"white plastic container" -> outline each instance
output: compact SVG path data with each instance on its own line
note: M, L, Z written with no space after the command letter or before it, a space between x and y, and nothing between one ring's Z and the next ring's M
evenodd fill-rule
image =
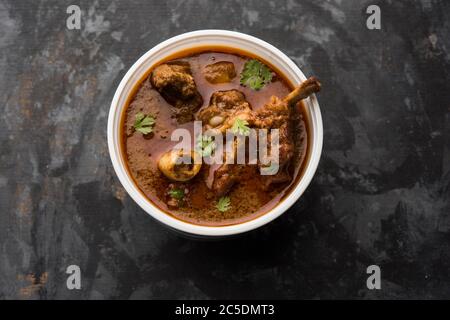
M271 63L294 84L299 84L307 78L293 61L278 49L266 42L252 36L236 32L221 30L202 30L187 33L171 38L159 44L144 54L128 71L118 86L111 104L108 120L108 126L107 130L109 153L116 173L121 183L128 193L141 208L158 221L169 227L187 234L203 237L222 237L247 232L264 225L278 217L291 207L301 196L311 181L318 165L322 150L323 136L322 120L318 102L314 94L304 102L309 130L309 153L305 158L307 162L301 179L288 196L283 199L278 205L268 212L252 220L234 225L213 227L196 225L179 220L162 211L142 195L132 178L128 175L120 150L120 118L130 94L136 84L153 65L177 52L195 47L214 46L224 46L238 49L249 52Z

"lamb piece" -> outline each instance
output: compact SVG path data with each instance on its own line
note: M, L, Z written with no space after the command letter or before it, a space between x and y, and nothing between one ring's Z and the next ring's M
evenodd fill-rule
M265 104L263 108L259 109L255 114L255 125L259 128L267 128L265 129L277 128L286 123L289 118L291 114L291 110L286 102L275 96L271 96L269 102Z
M234 90L218 91L213 93L210 100L210 105L215 105L222 109L232 109L251 108L245 98L244 94L238 90L232 89Z
M233 63L228 61L220 61L215 63L207 65L204 69L204 75L206 80L210 83L214 84L230 82L236 75L235 67Z
M213 183L211 188L214 192L216 197L221 197L229 192L231 188L235 183L239 181L239 178L244 167L244 165L230 164L222 164L219 168L214 171L214 178Z
M245 164L226 163L228 157L230 157L236 161L236 157L238 145L238 141L235 139L231 150L230 150L224 154L223 164L215 165L210 166L210 174L212 173L213 178L212 183L209 187L213 190L216 197L221 197L230 191L233 185L238 182L244 168L245 168ZM207 178L207 186L209 181L210 179Z
M285 101L278 98L279 97L272 96L267 104L261 109L256 112L254 122L256 127L263 129L279 129L279 162L280 168L291 159L294 153L294 145L292 137L292 124L290 120L292 119L291 109ZM268 146L270 146L270 140L271 136L269 131L268 138Z
M261 175L263 186L266 190L272 184L286 182L292 179L288 171L289 165L294 154L294 147L292 121L293 117L292 110L297 102L320 90L320 84L315 78L310 78L304 82L290 94L282 100L277 97L272 96L268 103L261 109L256 112L252 111L251 107L245 100L244 94L236 90L220 91L213 94L210 101L210 105L198 113L197 118L205 123L203 129L215 128L223 132L232 126L237 117L248 120L249 126L262 129L279 129L279 157L278 161L279 169L277 173L272 175ZM222 196L227 193L238 180L244 167L243 165L224 163L213 170L213 178L210 187L218 197ZM222 122L210 124L216 117L222 117ZM270 146L271 133L268 134L268 145ZM236 142L233 151L236 155ZM262 163L259 163L260 169L264 167ZM209 176L206 180L211 180Z
M253 118L252 110L243 93L237 90L229 90L227 91L216 91L211 97L209 106L200 110L197 115L197 119L203 121L203 130L214 129L219 130L223 133L232 126L236 118L247 119ZM234 144L232 154L224 154L224 164L212 166L210 172L210 176L206 178L207 184L217 197L220 197L227 193L230 189L238 180L243 168L243 165L225 163L227 155L236 158L237 146Z
M295 151L295 144L293 138L292 118L287 117L284 123L281 123L279 127L273 127L269 129L278 129L279 134L278 155L278 162L276 163L278 166L278 171L270 174L270 164L265 165L259 161L260 173L265 169L269 169L269 173L261 176L262 185L263 189L267 190L271 184L275 184L287 182L291 180L291 177L289 173L289 165L291 160L294 155ZM268 148L271 148L270 139L272 138L272 134L269 131L268 136ZM276 121L280 121L280 117L276 117ZM269 157L271 151L269 149Z
M320 91L321 85L315 77L311 77L303 82L282 100L277 97L272 96L266 105L256 113L255 125L260 128L264 128L268 129L275 128L279 128L282 124L287 122L290 117L292 107L296 105L299 101L308 97L312 94Z
M317 79L312 77L302 83L282 100L274 96L272 96L269 102L261 109L256 112L254 122L257 127L269 129L279 129L279 169L277 173L273 175L265 175L261 176L265 188L267 188L273 183L279 183L289 181L291 178L288 173L288 167L293 156L295 147L292 135L292 109L299 101L308 97L314 93L320 91L321 86ZM260 168L263 166L260 163ZM268 138L270 139L270 134Z
M179 123L183 123L191 121L194 119L194 112L198 110L203 103L203 99L198 91L193 77L191 72L189 63L182 61L175 61L158 66L153 71L150 77L150 81L152 85L163 97L167 102L176 108L176 116Z
M200 110L197 115L197 119L203 122L204 130L213 129L213 128L219 130L223 133L229 128L231 128L236 118L244 119L248 121L252 119L253 116L251 107L245 99L245 95L241 92L237 90L229 90L225 91L218 91L212 94L210 101L209 106Z

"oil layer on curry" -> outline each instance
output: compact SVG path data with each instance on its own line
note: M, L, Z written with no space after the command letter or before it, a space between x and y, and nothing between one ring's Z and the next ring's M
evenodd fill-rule
M214 50L199 49L178 54L155 66L136 87L122 116L122 152L130 175L143 194L155 205L165 212L181 220L200 225L217 226L235 224L253 219L271 210L287 195L299 180L308 150L308 132L301 100L320 90L320 83L314 78L308 79L295 88L279 72L244 52L222 48L214 48ZM261 163L251 164L180 164L177 159L188 156L192 158L210 156L215 150L214 138L204 135L194 137L194 121L201 121L204 133L213 130L225 133L231 130L235 133L244 135L250 129L279 129L279 169L275 175L261 175ZM177 141L171 141L171 133L180 127L192 133L192 151L200 147L200 156L195 150L183 155L183 150L174 150Z

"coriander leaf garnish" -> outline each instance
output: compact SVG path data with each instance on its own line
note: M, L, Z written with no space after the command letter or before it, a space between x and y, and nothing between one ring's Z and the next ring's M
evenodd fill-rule
M259 90L272 80L272 73L270 69L265 65L259 61L254 59L246 61L243 71L241 73L240 83L245 86L248 86L254 90Z
M184 190L180 189L172 189L167 193L173 198L180 200L184 198L185 194Z
M135 119L134 127L136 131L138 131L145 135L150 133L154 130L153 129L155 123L155 119L150 115L146 115L141 112L140 112L136 114Z
M197 147L199 152L203 157L207 157L211 156L215 149L216 148L216 144L212 136L204 135L199 135L197 139Z
M224 212L230 209L231 207L231 202L229 197L221 197L218 202L216 206L216 207L220 212Z
M249 136L250 134L250 129L248 126L249 123L246 120L242 119L236 118L231 129L231 130L234 134L238 134L244 136Z

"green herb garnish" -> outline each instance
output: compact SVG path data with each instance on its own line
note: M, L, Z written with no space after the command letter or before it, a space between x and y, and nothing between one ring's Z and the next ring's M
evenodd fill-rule
M218 202L216 206L216 207L220 212L224 212L230 209L231 207L231 202L229 197L221 197Z
M154 130L153 129L155 123L155 119L150 115L145 115L141 112L140 112L136 114L135 119L134 127L136 131L138 131L145 135L150 133Z
M212 136L204 135L199 135L197 139L197 147L199 151L203 157L207 157L211 156L214 151L216 147L216 144Z
M184 190L180 189L172 189L168 192L171 197L176 199L179 200L183 199L185 195L185 194Z
M259 90L272 80L272 73L270 69L265 65L257 60L253 59L246 62L243 70L241 73L240 83L245 86L248 86L254 90Z
M244 136L249 136L250 134L250 129L248 126L249 123L246 120L242 119L236 118L231 129L231 130L234 134L238 134Z

